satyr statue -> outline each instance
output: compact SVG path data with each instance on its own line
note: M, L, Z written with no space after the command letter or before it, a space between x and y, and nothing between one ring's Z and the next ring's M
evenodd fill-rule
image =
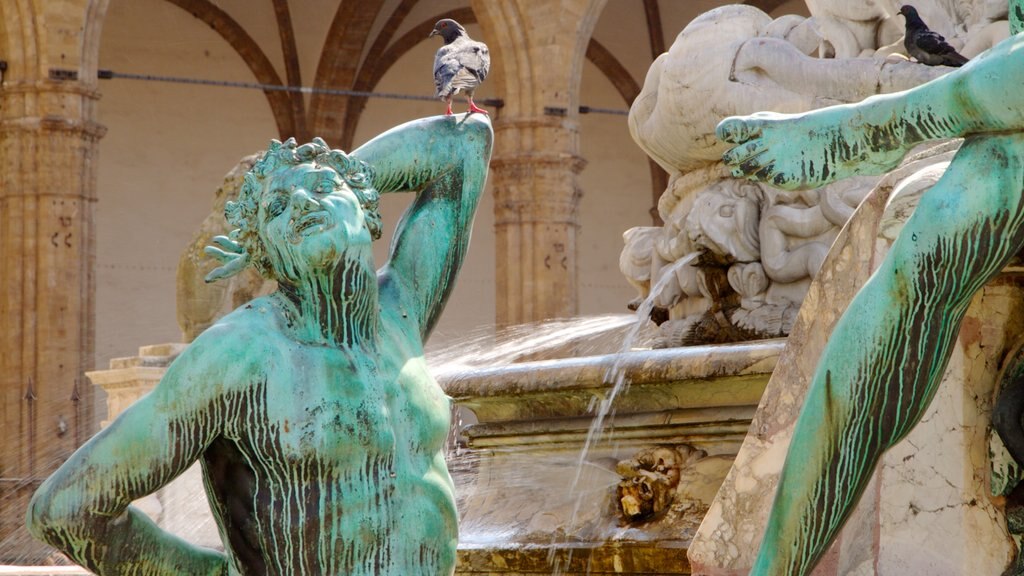
M234 232L213 251L225 264L210 276L227 277L251 265L280 288L237 309L205 331L174 361L157 387L76 452L37 492L27 513L30 531L97 574L320 574L373 575L452 574L456 562L457 520L453 488L442 451L449 425L450 402L428 372L422 348L452 290L467 249L473 217L484 186L494 136L484 114L416 120L381 135L347 156L317 140L305 145L275 142L246 176L240 197L224 209ZM196 460L202 463L206 491L225 546L223 552L199 548L163 531L128 503L167 484ZM377 271L370 244L382 228L377 208L378 194L402 191L416 194L396 232L388 261Z
M875 274L861 289L835 327L817 367L793 435L764 538L751 575L809 575L851 513L883 452L898 442L917 424L934 396L970 299L1024 247L1024 56L1024 34L1016 34L957 70L911 90L799 115L763 114L725 119L718 127L719 138L736 145L723 156L735 175L787 189L811 188L859 174L880 174L893 168L915 144L964 135L965 141L940 179L923 196ZM1010 2L1011 31L1022 31L1024 1Z

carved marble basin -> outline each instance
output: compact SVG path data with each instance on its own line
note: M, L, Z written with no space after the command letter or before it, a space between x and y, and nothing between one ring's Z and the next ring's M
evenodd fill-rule
M462 426L461 448L451 455L449 465L457 487L461 519L459 574L498 574L543 573L574 574L629 573L689 574L685 551L737 452L785 341L779 339L739 344L636 351L621 354L522 363L505 367L446 374L441 384L460 406L471 411L477 422ZM616 468L650 449L672 449L677 456L670 474L674 482L666 507L650 517L631 521L623 513L617 488L624 480ZM592 423L612 391L619 373L624 377L599 431L591 432Z

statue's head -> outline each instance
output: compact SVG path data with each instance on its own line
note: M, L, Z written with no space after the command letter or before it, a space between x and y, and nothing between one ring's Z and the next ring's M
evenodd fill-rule
M354 251L369 254L371 241L380 237L382 224L378 209L379 193L372 187L372 173L369 166L339 150L331 150L322 139L316 138L310 143L297 145L293 138L283 143L273 139L268 149L245 176L237 201L227 203L224 216L235 229L231 235L246 251L250 263L265 277L280 280L294 280L309 269L327 269Z

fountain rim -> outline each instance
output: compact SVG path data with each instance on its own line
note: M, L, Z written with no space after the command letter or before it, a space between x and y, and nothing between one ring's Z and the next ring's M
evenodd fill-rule
M527 393L603 389L613 385L616 372L624 374L631 386L671 382L716 379L726 377L746 377L771 373L786 343L784 337L766 340L662 349L641 349L618 353L592 356L523 362L497 367L454 370L437 377L448 395L457 402L478 398L496 397Z

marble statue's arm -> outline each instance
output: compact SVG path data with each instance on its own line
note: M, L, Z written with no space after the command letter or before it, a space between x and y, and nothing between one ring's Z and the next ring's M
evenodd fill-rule
M408 123L388 131L352 152L353 156L372 165L374 172L374 184L380 193L412 191L418 194L397 227L388 262L381 271L381 297L396 296L403 315L409 312L416 321L424 338L430 333L453 287L468 246L474 214L483 191L492 147L493 135L489 119L482 114L433 117Z
M722 157L735 175L789 189L813 188L857 174L880 174L894 167L912 147L925 141L978 134L1024 130L1024 48L1024 33L1009 38L963 67L905 92L874 96L855 104L828 107L802 114L789 115L766 112L742 117L729 117L718 125L717 134L720 139L736 145Z
M227 574L227 561L224 554L195 546L162 530L142 512L129 504L132 500L154 492L184 471L200 454L218 432L220 415L215 408L214 390L218 387L203 377L215 365L210 363L211 355L198 352L207 338L199 337L169 368L165 376L153 391L131 406L106 428L86 443L40 486L29 507L26 524L33 535L61 550L78 563L99 575L118 574L174 575Z
M776 37L757 37L744 42L737 52L733 67L732 78L736 81L755 85L764 81L764 77L793 93L810 97L816 108L827 104L858 101L871 94L893 92L910 89L947 73L949 68L925 66L905 60L884 60L877 58L818 58L802 53L792 42ZM771 91L766 90L763 97L775 99Z

